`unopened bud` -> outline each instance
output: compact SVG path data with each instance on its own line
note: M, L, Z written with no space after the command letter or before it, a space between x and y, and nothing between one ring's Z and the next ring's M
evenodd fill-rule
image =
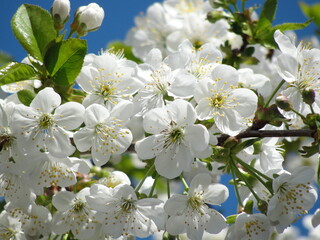
M258 204L258 208L261 212L262 213L267 214L268 208L268 204L267 202L263 200L259 200Z
M67 22L70 16L70 1L68 0L54 0L51 10L51 13L54 21L55 27L57 30L61 30L66 22Z
M248 213L246 214L251 214L253 213L253 209L254 203L252 200L248 200L245 205L244 208L244 212Z
M290 111L291 109L291 105L288 99L288 98L283 95L279 95L281 96L276 97L276 105L281 109L285 111Z
M214 23L221 19L224 19L228 17L228 16L225 12L221 11L213 10L215 11L208 12L207 16L207 20L211 23Z
M104 18L104 10L98 4L94 3L90 3L89 5L79 7L76 13L75 14L75 18L72 24L71 23L71 28L72 30L77 32L79 36L84 36L89 32L97 30L101 25Z
M305 103L310 105L314 103L315 99L315 91L312 89L306 89L302 92L302 96L303 100Z

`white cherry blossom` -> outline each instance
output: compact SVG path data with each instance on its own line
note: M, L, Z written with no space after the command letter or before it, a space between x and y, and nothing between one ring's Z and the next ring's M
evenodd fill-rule
M100 55L95 55L93 54L87 55L85 64L76 80L80 86L87 94L83 102L83 106L87 107L94 103L105 105L110 110L119 102L123 100L130 100L132 96L142 85L140 81L131 77L134 71L135 63L124 58L122 52L114 53L110 51L105 51Z
M268 210L267 215L271 222L276 227L277 231L281 233L288 226L293 222L300 216L307 213L309 209L313 207L314 204L317 199L318 195L316 190L311 184L314 174L314 170L308 167L301 167L296 169L292 173L286 172L283 173L273 181L273 188L274 194L271 198L268 204Z
M207 157L211 154L211 150L208 145L209 143L209 134L206 128L200 124L194 124L196 117L195 111L191 104L183 100L176 100L162 108L157 108L149 111L144 118L144 128L146 132L154 134L137 142L135 146L139 158L144 159L150 159L155 158L155 166L156 170L160 175L170 179L174 178L180 175L182 171L190 169L192 161L196 157Z
M198 104L196 108L197 113L200 120L214 119L217 128L223 133L234 136L247 127L248 119L252 119L257 107L257 96L253 91L243 88L236 88L239 82L239 78L237 70L230 66L221 64L214 68L211 75L211 78L207 78L200 81L196 87L194 94L195 99Z
M121 236L127 237L131 235L142 238L144 238L163 228L164 221L163 204L161 200L153 198L146 198L138 200L136 195L132 187L123 183L113 188L109 188L100 184L94 184L90 190L90 195L87 196L87 202L96 212L95 219L102 224L102 229L105 234L117 238Z
M269 238L272 232L272 228L268 219L266 215L260 213L252 214L247 214L243 212L243 213L237 215L235 223L229 228L227 236L225 240L269 240Z
M127 150L132 141L132 134L125 126L126 121L132 116L132 103L127 101L122 101L115 106L111 112L104 106L97 104L93 104L86 109L84 116L84 121L86 126L74 134L74 140L78 150L83 152L91 150L93 160L96 165L101 166L107 162L108 162L112 154L120 154Z
M187 195L174 195L166 201L164 208L169 217L166 223L166 230L172 235L177 235L186 232L189 239L202 239L204 231L211 233L218 233L227 226L225 219L219 212L209 207L208 204L213 205L218 205L225 201L228 197L228 188L221 184L211 184L211 176L208 174L197 174L191 182L190 187Z
M61 97L51 88L45 88L38 93L31 103L29 107L21 104L16 106L12 116L11 129L17 137L18 144L21 150L28 153L44 151L49 152L53 155L59 157L65 157L71 155L75 150L75 149L70 142L68 129L69 130L77 129L83 121L84 108L81 104L74 102L68 102L60 106L61 102Z
M92 219L94 212L88 205L86 198L90 193L90 188L85 188L76 194L71 192L65 191L61 191L55 194L52 201L53 204L57 210L53 217L53 231L58 234L62 234L67 233L70 229L75 237L79 239L90 239L100 227L98 223Z

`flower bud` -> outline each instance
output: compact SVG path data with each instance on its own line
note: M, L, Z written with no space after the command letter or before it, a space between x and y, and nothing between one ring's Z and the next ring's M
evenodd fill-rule
M288 99L288 98L283 95L279 95L281 96L276 97L276 105L281 109L285 111L290 111L291 109L291 105Z
M221 19L225 19L229 17L225 12L221 11L213 10L215 11L208 12L207 16L207 20L211 23L214 23Z
M51 10L51 14L52 14L55 26L55 27L57 30L61 30L63 27L65 22L67 22L70 16L70 1L68 0L54 0Z
M79 36L84 36L89 32L97 30L101 25L104 18L104 10L98 4L94 3L90 3L89 5L79 7L76 13L75 14L75 18L72 24L71 25L72 30L76 31L77 32Z
M310 105L314 103L315 99L315 91L312 89L305 89L304 91L303 89L302 96L303 100L305 103Z

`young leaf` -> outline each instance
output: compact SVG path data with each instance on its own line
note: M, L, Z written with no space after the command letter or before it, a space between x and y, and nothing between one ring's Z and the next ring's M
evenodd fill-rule
M6 64L10 62L13 62L14 61L13 57L7 54L8 53L0 52L0 66L4 66L2 65Z
M30 106L31 103L34 98L35 98L36 94L32 91L25 89L21 90L17 93L17 95L18 97L21 102L22 103L27 106Z
M303 12L307 17L312 19L316 24L319 28L320 26L320 3L319 3L312 5L307 5L306 3L302 2L300 2L300 6Z
M46 45L56 38L56 31L54 28L54 24L51 15L45 10L35 5L23 4L19 8L13 17L11 23L14 35L23 47L31 56L40 61L43 62L43 55L46 49Z
M119 51L123 51L124 57L137 63L142 63L142 62L139 58L135 57L132 51L132 47L124 44L123 42L119 41L114 41L116 42L111 42L107 47L108 49L112 48L113 50L111 51L115 52Z
M278 29L279 30L281 31L296 30L302 29L308 26L312 21L313 20L309 20L303 23L285 23L277 25L275 25L272 29L273 32Z
M258 31L262 29L264 29L272 25L272 22L274 19L277 7L278 1L276 0L266 0L261 11L261 12L257 26Z
M37 75L33 67L27 64L20 63L16 62L11 62L7 64L0 68L0 86L11 83L14 83L19 81L28 80L33 78Z
M44 59L44 64L48 72L52 78L55 84L59 86L69 86L73 84L75 80L81 69L87 50L87 45L85 40L75 39L73 38L68 40L52 43L45 54Z

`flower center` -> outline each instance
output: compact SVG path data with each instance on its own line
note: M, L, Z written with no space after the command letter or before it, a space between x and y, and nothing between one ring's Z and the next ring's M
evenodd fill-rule
M16 234L17 232L15 230L2 225L1 227L0 225L0 235L1 239L5 240L9 240L14 239L16 238Z
M221 95L222 94L216 94L213 97L209 98L210 104L210 105L216 108L222 108L223 104L224 104L226 97Z
M85 208L86 207L86 203L80 200L81 199L76 199L75 202L72 207L73 212L78 213L82 212Z
M0 151L4 150L8 150L10 146L11 146L13 142L16 138L13 135L6 133L2 135L0 135Z
M182 129L178 128L176 128L172 130L169 135L171 140L173 143L177 142L183 137L183 133Z
M204 43L204 42L200 40L197 40L193 41L193 47L197 50L201 48Z
M126 212L130 212L130 210L135 209L135 200L131 199L124 199L120 206L123 211Z
M201 197L195 196L191 197L190 197L188 201L188 205L193 209L199 209L200 207L203 203L203 201L199 198Z
M48 129L53 126L54 122L53 118L51 114L44 113L40 118L39 120L39 124L41 129Z

